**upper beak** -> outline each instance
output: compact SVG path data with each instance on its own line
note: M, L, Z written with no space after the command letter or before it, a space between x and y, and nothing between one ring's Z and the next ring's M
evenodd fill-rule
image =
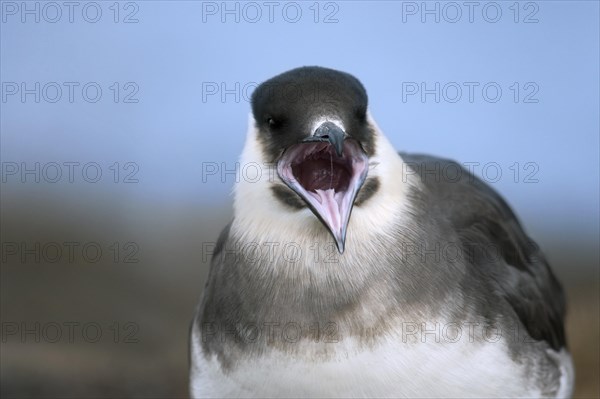
M335 124L331 122L325 122L318 127L313 135L302 141L305 142L321 142L326 141L330 143L334 148L338 157L342 157L343 153L344 140L346 137L346 133L339 127Z
M358 141L351 139L343 130L333 123L325 122L317 128L313 135L305 139L300 143L292 146L285 151L277 166L278 174L285 184L301 196L311 210L321 221L329 231L333 237L340 253L344 252L347 228L355 199L366 178L368 170L368 158Z

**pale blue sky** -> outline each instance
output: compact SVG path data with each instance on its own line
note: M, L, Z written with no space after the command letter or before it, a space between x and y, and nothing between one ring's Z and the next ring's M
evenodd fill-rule
M95 8L75 8L70 22L67 7L55 24L56 11L38 2L40 21L36 23L34 14L23 14L20 2L2 2L1 77L3 84L1 157L3 162L97 162L106 169L115 162L135 162L139 167L139 183L126 189L142 206L144 201L203 206L228 202L233 178L201 180L202 162L234 164L243 146L249 105L241 91L239 101L230 93L222 103L219 95L203 95L203 87L225 84L229 88L249 86L296 66L319 65L345 70L357 76L368 89L372 114L398 150L432 153L462 162L497 163L504 174L493 186L503 194L526 222L548 229L598 235L599 151L599 7L597 1L559 1L519 2L516 16L514 2L476 2L470 23L469 9L461 3L427 2L428 8L440 7L439 24L433 14L422 14L422 2L362 1L276 3L270 23L268 7L259 1L260 19L256 7L238 3L238 14L222 14L222 2L172 1L143 1L122 3L117 17L112 1L97 3L103 13L96 24L85 20L95 18ZM63 87L62 98L55 104L28 94L24 101L9 92L24 81L30 87L55 82ZM440 103L435 103L433 93L421 101L420 94L409 96L405 89L419 87L424 82L429 89L440 83ZM96 82L104 92L97 103L87 103L80 90L87 82ZM482 89L487 83L490 97L499 86L503 93L497 102L486 101ZM64 82L78 82L72 104ZM122 103L123 96L137 88L136 103ZM114 82L120 82L119 103L114 103ZM106 190L123 190L122 186L104 181ZM456 97L456 87L462 87L462 97L455 103L446 100ZM90 184L80 181L68 187L85 190ZM472 104L468 97L468 84L475 85ZM526 176L533 172L537 183L525 183ZM128 14L138 23L122 23ZM50 85L46 97L55 96ZM521 170L515 183L515 167Z

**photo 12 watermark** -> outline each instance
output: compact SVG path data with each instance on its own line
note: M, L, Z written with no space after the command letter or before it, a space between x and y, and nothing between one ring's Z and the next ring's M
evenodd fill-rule
M202 23L244 23L248 24L265 23L287 23L294 24L304 21L326 24L335 24L339 22L340 10L340 3L331 1L323 2L266 1L260 2L223 1L219 2L209 1L202 1L201 6L201 17Z
M290 103L309 104L334 102L338 95L336 86L329 82L315 82L309 86L292 81L283 83L262 83L259 95L268 97L273 101L281 101ZM213 102L230 103L251 102L256 89L260 84L256 82L224 81L203 81L201 85L201 95L203 103Z
M430 103L497 103L503 100L515 103L532 104L536 104L540 102L539 96L540 86L535 82L511 82L508 86L494 81L480 82L476 81L448 82L433 81L431 82L417 81L408 82L404 81L401 85L401 97L403 103L413 102Z
M495 161L479 162L479 161L451 162L444 161L436 162L415 162L409 161L402 164L402 182L407 183L411 176L418 176L421 181L426 182L446 183L473 182L478 179L491 184L498 183L503 180L514 183L522 183L531 184L540 182L539 175L540 166L537 162L529 161L516 161L500 163Z
M88 241L36 241L32 242L22 241L1 241L1 255L2 263L6 265L14 264L75 264L79 265L104 263L121 264L134 264L139 263L140 247L138 243L133 241L116 241L110 242Z
M109 21L115 24L136 24L140 22L140 2L122 1L102 1L94 2L66 1L0 1L1 20L3 24L39 24L43 23L50 24L65 23L74 24L78 23L95 24L104 21Z
M31 343L48 343L52 344L59 343L77 344L84 343L93 344L101 342L111 342L117 344L123 343L128 344L140 342L139 334L140 328L138 323L130 321L122 322L116 321L104 324L92 321L83 322L77 321L50 321L46 322L34 321L2 321L1 326L1 336L0 340L3 344L10 343L26 344Z
M536 24L540 22L539 16L540 6L538 2L506 1L494 2L466 1L402 1L401 6L401 23L445 23L449 24L466 23L472 24L479 23L495 24L505 20L517 24Z
M115 183L130 184L136 184L140 182L138 174L140 168L138 163L131 161L107 163L101 163L93 161L61 161L39 162L25 162L8 161L0 163L0 173L2 183L43 183L62 184L66 183L70 184L77 183L97 183L102 181Z
M201 337L202 342L207 342L211 340L217 340L223 343L228 341L250 343L256 343L262 340L265 343L271 344L277 342L294 343L298 343L301 339L306 338L313 342L332 343L337 343L340 339L338 331L338 326L335 322L313 323L307 324L293 321L281 322L268 322L256 323L252 322L233 324L209 322L200 323Z
M139 95L140 88L138 84L132 81L122 82L115 81L110 83L104 84L93 81L82 82L76 81L65 81L61 82L53 81L48 82L32 81L27 82L23 81L18 82L14 81L3 81L1 84L1 103L88 103L93 104L101 102L107 102L129 104L135 104L140 102Z
M269 241L263 242L250 241L248 242L238 243L222 248L219 254L224 261L243 262L251 264L275 264L282 263L291 264L303 262L331 264L340 262L340 255L334 242L313 242L307 245L292 241L280 242ZM202 262L209 262L215 254L217 242L203 242L201 246Z

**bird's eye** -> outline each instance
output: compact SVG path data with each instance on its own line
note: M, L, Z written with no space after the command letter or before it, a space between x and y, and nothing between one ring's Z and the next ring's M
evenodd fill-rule
M274 118L275 117L268 116L266 119L266 121L270 128L275 128L279 126L279 121Z

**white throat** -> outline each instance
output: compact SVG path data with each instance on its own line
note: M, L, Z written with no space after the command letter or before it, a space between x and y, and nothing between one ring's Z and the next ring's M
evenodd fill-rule
M241 178L234 188L234 214L235 218L231 232L242 240L259 243L270 242L282 243L291 242L305 248L318 242L334 243L333 239L319 220L307 207L301 210L292 209L275 197L271 188L274 184L285 186L278 176L275 165L268 165L262 150L254 117L250 114L246 141L240 160L240 166L250 165L261 168L260 176L249 179ZM378 191L370 198L359 206L354 207L349 223L346 244L347 251L351 253L353 249L370 242L377 235L391 236L400 219L406 215L408 187L413 183L402 159L381 131L369 113L368 120L375 132L375 155L369 159L369 169L367 177L377 177L380 183Z

